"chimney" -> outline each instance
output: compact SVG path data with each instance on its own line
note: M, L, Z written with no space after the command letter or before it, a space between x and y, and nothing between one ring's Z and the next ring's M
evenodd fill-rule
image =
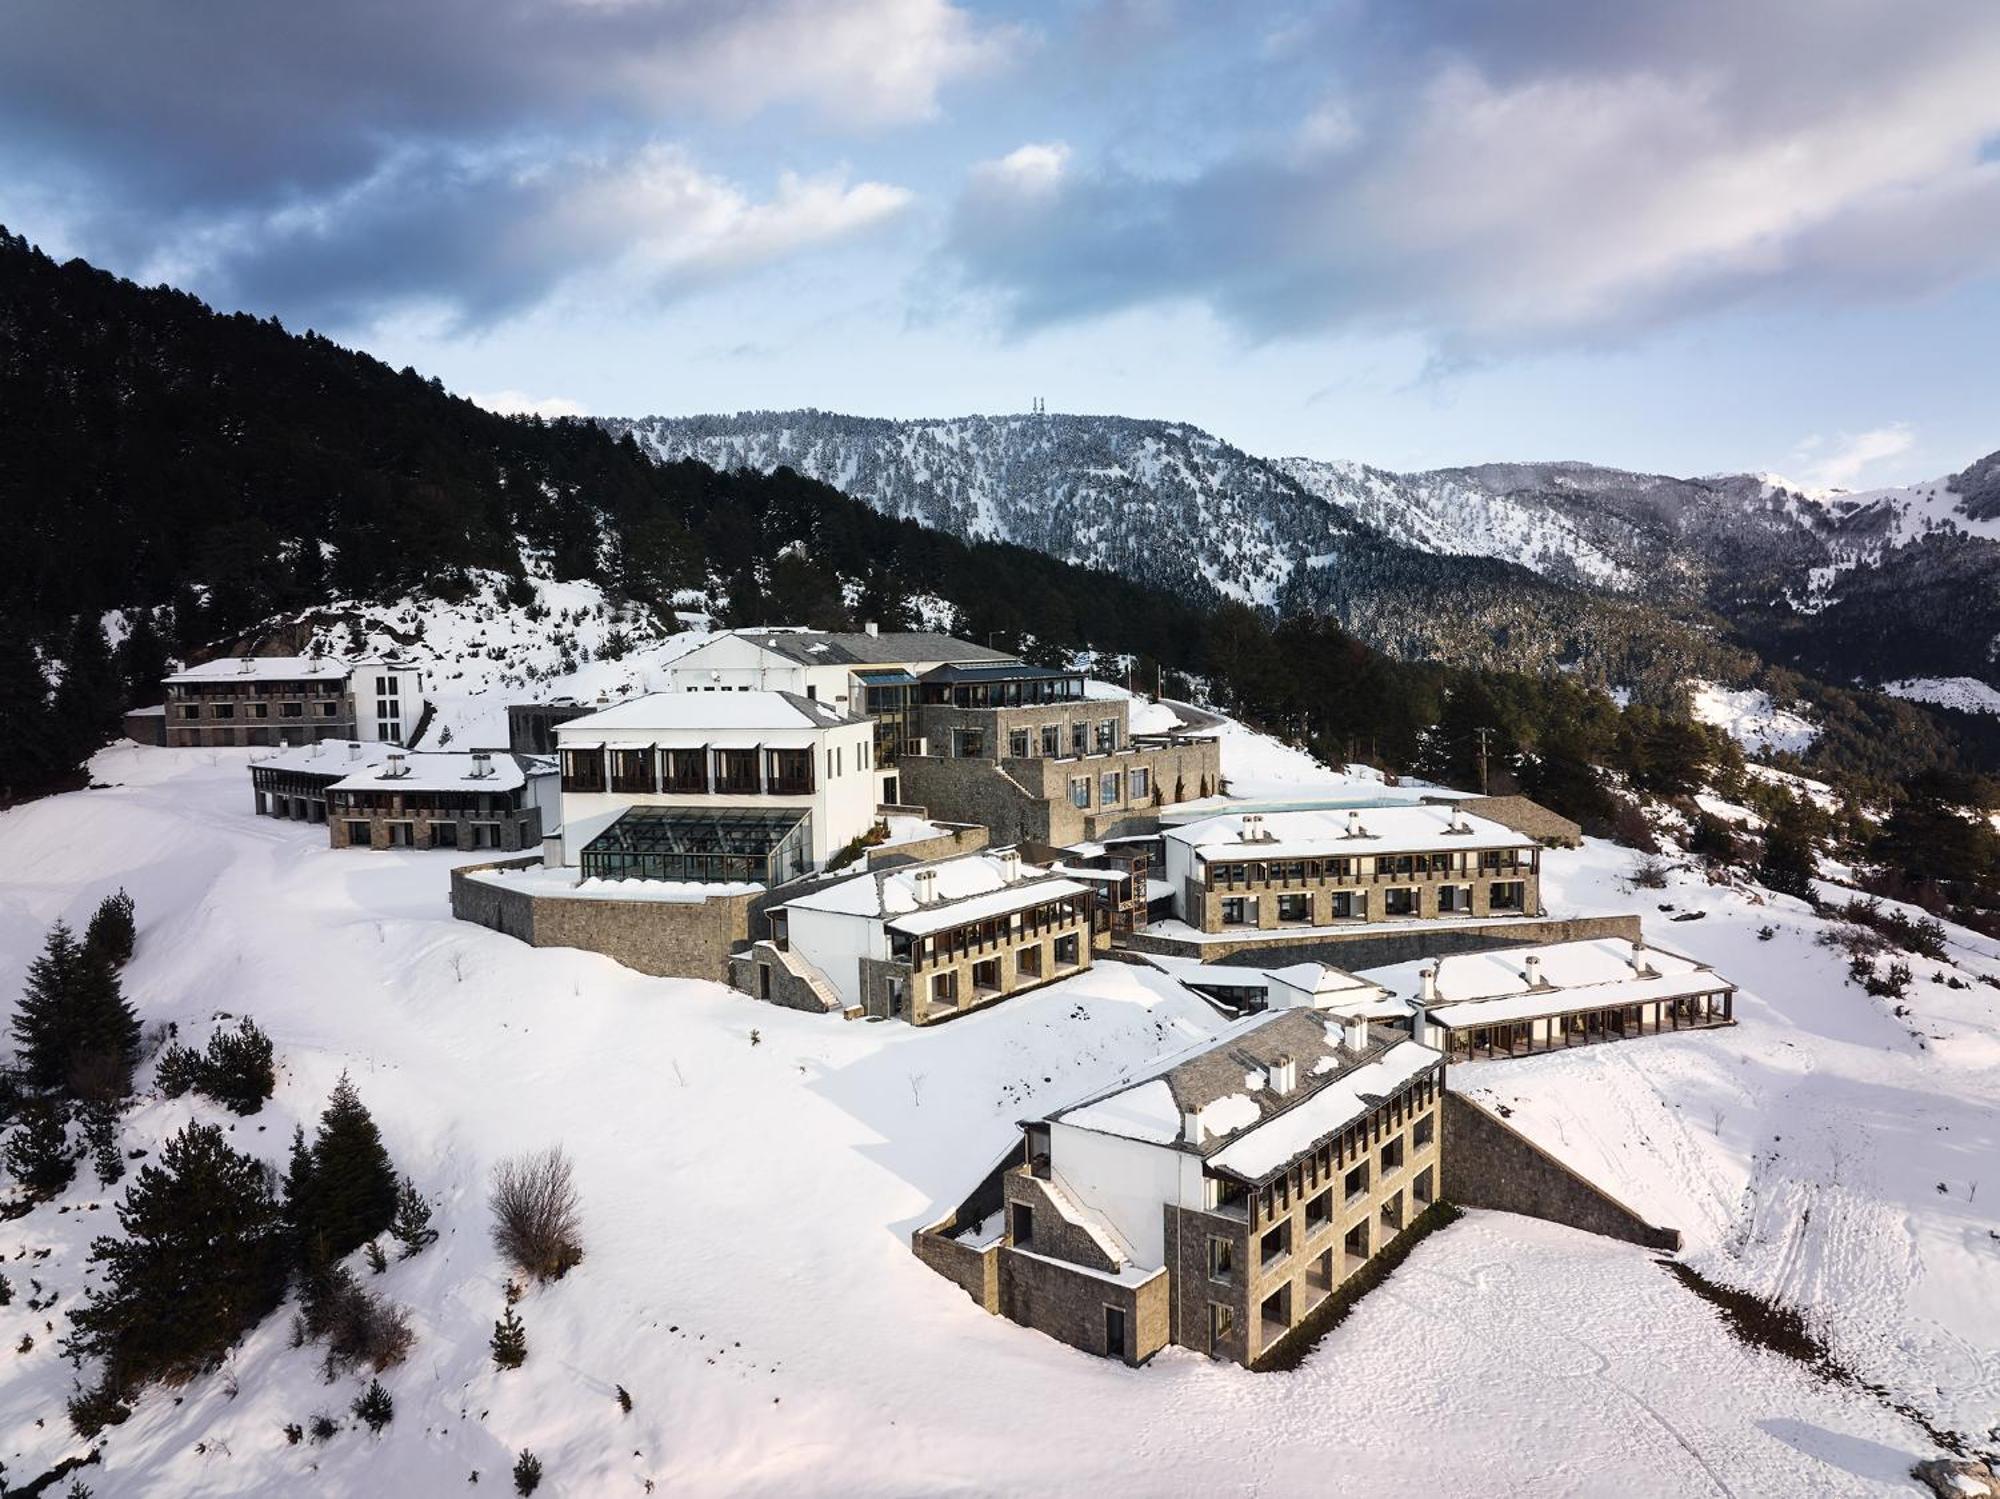
M1454 833L1464 834L1472 831L1471 826L1463 811L1462 807L1454 805L1450 817L1449 830Z
M1000 875L1004 883L1011 885L1021 879L1021 859L1017 849L1005 849L996 856Z
M866 635L872 638L879 636L879 624L874 621L870 621L865 624L864 629Z
M936 870L925 868L916 871L912 877L916 902L920 906L929 906L935 901Z
M384 778L400 778L408 774L406 758L400 751L391 751L386 756L387 766L384 772Z
M1538 955L1530 954L1524 958L1524 976L1530 988L1538 988L1543 987L1543 982L1540 972L1540 959Z
M1350 838L1359 838L1367 836L1366 830L1361 821L1359 809L1350 809L1348 813L1346 836Z
M1435 959L1420 970L1420 1002L1427 1006L1437 1002L1437 979L1438 967Z
M254 671L254 656L246 654L239 661L239 674L248 675Z
M1365 1016L1348 1016L1343 1019L1343 1044L1351 1053L1360 1054L1366 1050L1369 1042L1369 1024Z
M1296 1087L1296 1065L1294 1059L1286 1055L1273 1061L1266 1072L1266 1087L1273 1095L1288 1096Z
M1204 1129L1199 1111L1184 1109L1181 1116L1182 1124L1182 1138L1185 1143L1197 1146L1203 1143Z
M490 753L485 751L473 751L471 757L472 763L471 778L478 779L490 778L493 773Z
M359 742L351 741L348 744L348 757L350 761L359 760L361 752L361 746Z
M1244 842L1257 842L1262 837L1263 823L1262 813L1244 813L1240 820L1240 840Z

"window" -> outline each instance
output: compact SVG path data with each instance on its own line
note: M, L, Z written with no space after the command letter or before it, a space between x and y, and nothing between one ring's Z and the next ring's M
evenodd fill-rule
M1053 946L1054 963L1060 967L1075 966L1080 960L1080 949L1078 936L1073 933L1056 938Z
M1257 901L1255 897L1227 897L1221 903L1221 919L1224 926L1257 925Z
M1088 753L1089 724L1081 720L1071 723L1071 754L1079 758Z
M187 704L180 707L180 716L187 721L200 718L200 708L198 704Z
M1126 1316L1123 1309L1115 1305L1104 1304L1105 1330L1105 1351L1107 1356L1124 1357L1126 1345Z
M1427 1113L1416 1120L1412 1132L1413 1148L1421 1149L1430 1144L1435 1134L1435 1113Z
M269 717L269 704L258 702L250 705L250 717L262 719Z
M1401 1168L1404 1163L1405 1149L1403 1138L1399 1135L1383 1146L1380 1155L1381 1172L1386 1175Z
M1365 893L1345 891L1333 891L1330 896L1331 915L1335 919L1360 919L1365 917L1366 907Z
M213 709L213 716L219 719L233 719L235 715L235 706L231 704L214 704Z
M1343 1185L1345 1200L1350 1203L1367 1193L1369 1181L1369 1172L1367 1164L1363 1162L1349 1170L1345 1175Z
M1076 776L1069 779L1069 793L1071 804L1078 808L1088 808L1091 804L1091 778L1087 776Z
M1211 1279L1226 1282L1233 1279L1235 1272L1235 1246L1233 1240L1211 1236L1208 1241L1209 1275Z
M1289 1219L1275 1225L1262 1236L1259 1248L1260 1268L1268 1269L1289 1254L1291 1249L1291 1223Z
M655 784L652 751L645 749L625 749L611 751L611 786L614 791L637 793L649 793L655 790Z
M304 705L296 702L288 702L280 705L280 716L284 718L298 718L303 716Z
M1381 1220L1386 1233L1392 1234L1401 1230L1404 1225L1403 1193L1398 1192L1391 1195L1383 1204L1381 1210Z
M562 756L562 790L573 792L602 792L606 786L604 757L600 750L566 750Z
M956 1005L958 994L958 975L956 970L946 970L933 975L931 981L931 1000L934 1005L952 1007Z
M1042 725L1040 732L1041 753L1044 757L1055 758L1061 755L1061 729L1059 724Z
M1329 1188L1308 1201L1305 1217L1306 1232L1310 1236L1331 1225L1333 1215L1332 1192Z
M1017 728L1009 731L1009 746L1008 753L1011 758L1023 759L1031 756L1031 734L1027 728Z
M1434 1199L1434 1169L1427 1166L1412 1180L1411 1195L1413 1203L1420 1207L1428 1206Z
M953 755L959 758L984 758L986 752L985 745L985 731L980 728L954 728L953 733Z
M1099 794L1099 805L1104 806L1113 806L1122 801L1122 775L1118 772L1107 772L1100 777Z
M1369 1221L1364 1217L1351 1228L1344 1237L1343 1246L1346 1253L1359 1258L1366 1258L1370 1252L1369 1239Z
M1117 749L1117 719L1101 720L1096 727L1096 748L1099 753L1110 753Z
M1212 1354L1221 1352L1234 1335L1234 1310L1232 1306L1222 1303L1209 1303L1209 1350Z
M1015 955L1015 964L1017 976L1023 979L1039 978L1043 972L1043 952L1039 943L1018 949Z
M1491 884L1489 898L1489 909L1496 912L1523 910L1525 905L1525 883L1520 881L1502 881Z
M431 826L432 844L438 848L458 848L457 823L448 820L432 822Z
M1001 985L1001 973L999 959L982 959L974 963L972 970L972 984L976 993L990 994L999 992Z
M1413 915L1417 908L1417 893L1413 888L1403 887L1391 887L1383 891L1383 907L1385 916L1393 917Z
M1305 923L1311 920L1311 897L1304 893L1280 894L1277 898L1277 913L1279 921Z
M324 702L319 705L321 716L330 718L336 716L339 704L333 702Z
M371 840L370 824L363 820L346 821L346 835L350 845L368 846Z
M1011 1207L1011 1233L1012 1243L1018 1247L1027 1247L1034 1242L1033 1226L1033 1209L1031 1205L1023 1203L1013 1203Z
M1130 771L1130 798L1135 803L1143 802L1152 795L1151 772L1149 768L1139 767Z

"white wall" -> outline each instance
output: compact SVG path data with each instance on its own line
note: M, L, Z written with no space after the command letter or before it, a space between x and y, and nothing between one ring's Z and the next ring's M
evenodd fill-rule
M1193 922L1194 918L1186 908L1184 893L1186 881L1193 877L1198 869L1193 848L1189 845L1173 838L1163 838L1163 877L1171 884L1173 912L1183 921Z
M349 687L355 700L357 740L405 743L414 731L423 707L422 673L414 667L396 667L364 662L356 665L350 674ZM378 712L378 703L392 702L398 710L392 720L385 722ZM377 693L378 679L392 681L397 688L393 694Z
M671 664L668 677L672 690L735 689L790 691L804 696L807 678L806 669L740 635L724 634L692 650Z
M800 908L786 911L786 926L789 946L827 975L846 1006L861 1004L859 961L864 957L887 959L888 951L887 937L880 918Z
M1059 1120L1051 1122L1050 1157L1052 1173L1074 1198L1107 1220L1131 1249L1138 1265L1154 1269L1164 1264L1164 1204L1181 1201L1182 1153L1163 1146L1111 1136L1071 1126Z

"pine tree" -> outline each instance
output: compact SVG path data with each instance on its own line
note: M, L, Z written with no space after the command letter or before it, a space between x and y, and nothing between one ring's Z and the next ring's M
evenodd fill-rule
M79 1152L68 1141L66 1110L52 1099L35 1099L23 1109L20 1123L7 1138L3 1154L8 1171L32 1197L45 1200L63 1191L74 1180Z
M145 1164L118 1210L123 1237L98 1237L88 1258L103 1269L104 1283L88 1291L88 1303L73 1313L72 1354L104 1360L107 1384L122 1392L155 1378L184 1379L215 1365L247 1330L280 1303L285 1283L281 1217L263 1164L230 1148L219 1127L190 1124L165 1144L156 1163Z
M125 1172L125 1160L119 1146L118 1115L114 1107L101 1105L91 1108L85 1117L84 1128L85 1145L92 1158L94 1173L100 1185L110 1186L121 1180Z
M126 703L145 704L159 702L168 664L166 647L154 622L151 609L133 611L126 634L113 652L114 665L124 689Z
M49 703L49 687L27 627L17 620L0 616L0 737L0 800L10 800L15 792L42 788L54 780L62 768Z
M312 1229L323 1241L326 1255L337 1261L391 1226L396 1210L399 1183L377 1127L344 1072L322 1113L312 1151Z
M30 964L25 989L12 1022L11 1033L18 1048L24 1080L31 1086L46 1089L59 1088L65 1081L69 1064L68 1042L83 955L69 927L60 921L51 928L42 954Z
M503 1370L517 1369L525 1362L527 1351L524 1324L510 1302L503 1310L503 1316L496 1322L491 1341L492 1358L496 1366Z
M370 1428L371 1432L378 1432L393 1419L394 1411L393 1399L378 1378L372 1380L366 1389L354 1402L351 1408L355 1416Z
M131 1092L132 1073L138 1058L141 1029L138 1018L123 993L117 970L104 954L85 948L79 964L65 1082L73 1097L96 1101L123 1098Z
M135 904L123 888L102 900L87 925L84 943L84 949L102 954L115 966L121 967L130 961L135 947Z
M524 1448L519 1455L513 1469L513 1474L517 1495L524 1497L532 1494L539 1486L543 1476L543 1467L539 1458L530 1450Z
M54 727L70 758L80 761L110 738L116 727L125 698L112 658L110 646L99 619L88 612L77 617L65 647L62 677L53 696Z
M235 1031L217 1031L210 1037L202 1063L198 1087L206 1096L239 1115L255 1115L276 1088L272 1042L252 1018L244 1017Z
M420 1252L438 1239L438 1231L431 1227L432 1207L418 1191L409 1177L405 1176L399 1185L395 1216L389 1232L402 1246L398 1257L406 1259Z

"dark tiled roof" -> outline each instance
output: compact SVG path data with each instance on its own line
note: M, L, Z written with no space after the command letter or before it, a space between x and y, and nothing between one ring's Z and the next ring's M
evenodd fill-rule
M884 632L872 635L865 632L763 632L744 630L736 633L801 664L887 665L928 662L1010 662L1013 656L934 632Z

